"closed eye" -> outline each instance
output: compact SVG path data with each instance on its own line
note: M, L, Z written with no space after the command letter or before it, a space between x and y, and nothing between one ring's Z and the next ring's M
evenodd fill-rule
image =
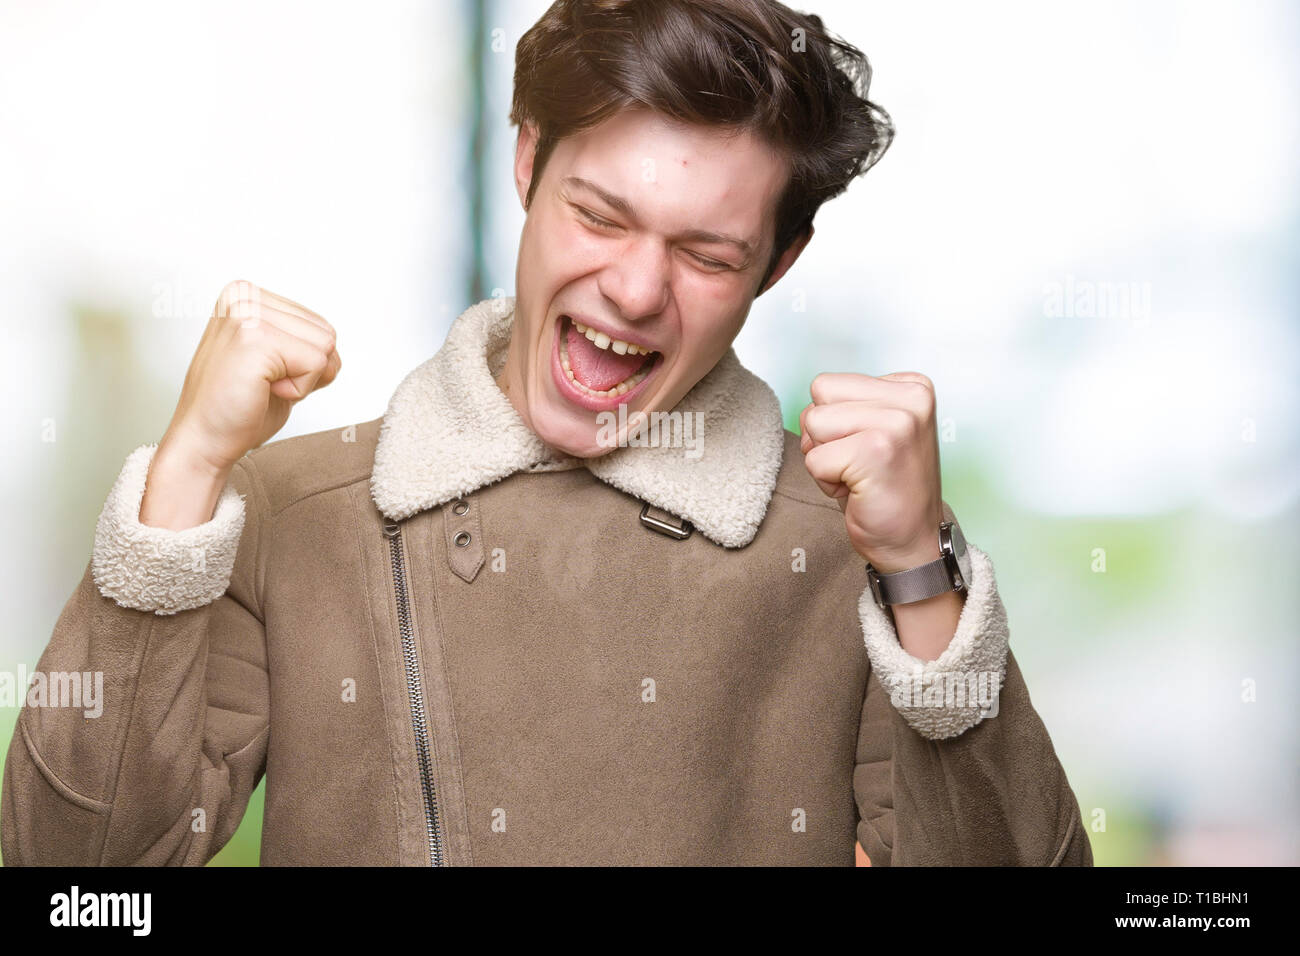
M705 266L709 268L717 270L729 269L732 267L726 263L704 257L692 252L688 252L688 254Z
M617 224L609 221L592 213L583 207L574 205L574 207L585 220L592 224L602 228L618 228Z

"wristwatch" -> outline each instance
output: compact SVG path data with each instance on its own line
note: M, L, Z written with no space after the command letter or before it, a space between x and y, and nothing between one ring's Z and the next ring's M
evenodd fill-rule
M930 598L949 591L962 591L967 588L971 577L971 563L966 541L957 522L953 520L941 523L939 529L940 557L934 561L912 568L890 573L880 574L868 563L866 567L870 587L877 605L881 607L912 603Z

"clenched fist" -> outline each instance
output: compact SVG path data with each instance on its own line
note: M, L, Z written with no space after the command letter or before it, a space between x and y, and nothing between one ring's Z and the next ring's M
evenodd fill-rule
M939 558L938 529L944 519L933 384L926 376L912 371L876 377L860 374L822 373L811 382L812 402L800 413L801 447L808 471L825 494L837 500L845 516L849 536L856 552L883 574L913 567Z
M303 306L247 282L237 281L224 287L189 367L173 418L154 456L140 513L142 523L180 529L207 521L232 467L246 452L263 444L284 425L294 404L335 379L341 367L334 328L322 318Z

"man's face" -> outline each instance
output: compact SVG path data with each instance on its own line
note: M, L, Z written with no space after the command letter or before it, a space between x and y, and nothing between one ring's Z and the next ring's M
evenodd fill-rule
M516 310L507 363L497 381L528 426L549 445L573 456L592 457L609 452L612 445L598 442L599 414L626 405L629 420L638 412L670 411L725 353L743 325L773 247L775 205L788 177L788 161L749 133L710 127L684 127L648 110L621 111L597 127L561 140L547 161L522 230L516 277ZM522 202L532 179L535 131L527 124L520 132L515 165L516 185ZM764 288L774 283L797 257L807 237L785 253Z

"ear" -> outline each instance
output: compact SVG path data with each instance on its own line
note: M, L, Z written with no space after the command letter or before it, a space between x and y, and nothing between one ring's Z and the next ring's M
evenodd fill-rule
M815 231L814 225L810 222L806 231L795 239L782 254L767 281L755 296L756 298L764 293L776 283L794 263L810 241Z
M514 166L514 174L517 192L522 205L526 212L528 207L527 197L533 174L533 168L538 136L536 126L531 121L527 121L520 126L517 138Z

